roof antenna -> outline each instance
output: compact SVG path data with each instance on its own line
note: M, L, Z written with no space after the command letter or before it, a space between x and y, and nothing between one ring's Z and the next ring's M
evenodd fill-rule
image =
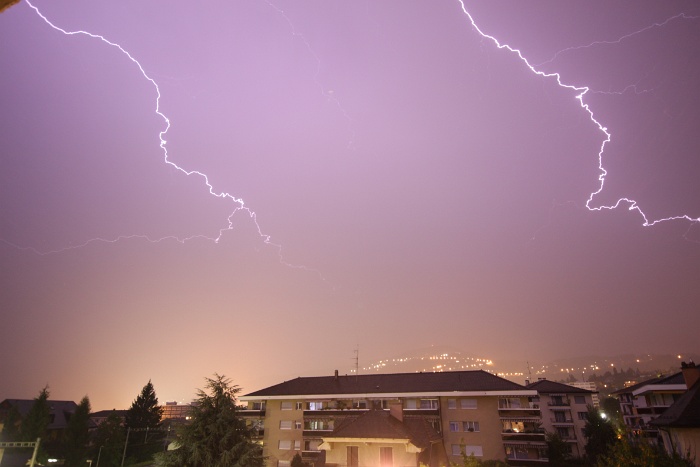
M532 381L531 371L531 367L530 366L529 361L527 361L528 376L528 380Z
M359 375L359 344L357 344L355 350L354 349L355 356L354 361L355 359L355 372L356 376Z

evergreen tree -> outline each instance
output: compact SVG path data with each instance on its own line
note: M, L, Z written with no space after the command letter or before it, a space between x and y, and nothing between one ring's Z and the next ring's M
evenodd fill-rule
M245 421L238 413L236 402L236 394L241 391L239 387L231 384L230 380L216 373L213 379L206 378L208 393L203 390L198 390L198 404L192 406L191 423L182 427L177 441L179 448L156 456L157 465L171 467L262 467L264 463L261 446L252 440L252 428L248 428Z
M42 438L37 455L37 461L40 463L46 463L47 457L45 448L47 439L46 433L50 420L50 407L48 400L50 394L47 385L43 388L35 399L30 411L22 421L20 429L20 438L24 441L35 441L39 438Z
M597 467L693 467L695 464L694 459L690 454L683 456L675 452L669 455L663 448L657 445L653 445L643 439L639 439L632 443L626 436L621 441L616 443L609 449L607 453L599 458Z
M96 466L99 457L99 466L104 467L119 467L121 463L125 439L125 433L121 418L114 410L103 423L101 423L96 430L93 439L91 456Z
M67 428L64 434L65 465L70 467L77 466L85 466L87 457L89 437L89 417L91 409L89 400L86 395L80 402L76 410L70 417Z
M154 454L162 449L163 433L160 429L163 409L159 405L154 388L150 380L149 380L126 413L125 418L125 425L129 433L129 437L127 450L128 456L133 458L137 461L142 461L150 459Z
M599 409L589 405L586 423L584 427L584 435L587 441L585 449L588 460L592 465L595 465L599 457L606 454L609 449L611 449L617 440L617 436L612 424L602 414Z

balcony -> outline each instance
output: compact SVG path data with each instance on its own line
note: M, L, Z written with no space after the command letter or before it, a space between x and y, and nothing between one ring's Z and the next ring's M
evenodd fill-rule
M567 425L573 425L574 422L573 419L565 418L554 418L550 419L553 425L560 425L558 426Z
M266 411L265 407L261 409L242 409L238 410L238 414L242 415L241 416L249 418L250 417L257 417L261 418L265 416L266 412Z
M553 400L548 402L547 405L551 407L566 407L570 406L570 402L567 398L567 400Z
M516 432L511 430L507 430L501 433L502 439L504 441L536 442L545 442L545 435L544 431L540 432L536 432L532 431L528 432Z
M302 432L302 436L305 437L318 438L322 438L323 436L331 434L333 432L333 428L315 429L307 429L305 428Z

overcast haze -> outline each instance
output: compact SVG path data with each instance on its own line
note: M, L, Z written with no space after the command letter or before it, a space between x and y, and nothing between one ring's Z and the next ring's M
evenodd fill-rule
M555 77L536 76L515 53L499 48L472 26L459 1L245 0L236 2L103 1L32 2L48 20L65 31L88 31L119 45L143 66L146 75L118 48L84 34L66 36L46 23L25 1L0 14L0 398L33 398L47 382L54 398L78 400L87 392L95 409L126 408L150 378L160 399L188 401L205 376L219 371L249 392L296 376L343 372L354 366L353 351L359 345L362 360L388 358L406 350L441 344L461 349L467 355L497 359L535 359L610 353L698 352L700 226L686 218L645 226L650 221L674 216L700 217L700 6L694 1L464 1L480 31L520 50L542 72L561 74L562 83L591 90L582 97L596 119L609 132L602 162L607 171L603 190L589 203L590 208L613 205L621 198L635 200L640 210L629 210L630 201L608 211L587 209L590 194L600 189L598 153L606 136L576 98L581 91L563 88ZM168 127L159 110L171 123L164 137L170 162L208 176L188 175L165 162L158 135Z

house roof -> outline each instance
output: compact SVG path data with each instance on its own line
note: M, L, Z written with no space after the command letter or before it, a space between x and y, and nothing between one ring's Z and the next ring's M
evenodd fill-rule
M700 428L700 379L666 410L659 416L648 423L658 426L679 427L689 427Z
M442 439L424 418L406 418L402 421L398 420L388 412L374 409L355 417L350 417L341 422L330 435L325 435L323 440L336 438L381 439L399 439L409 441L416 446L423 449L430 446L431 441L436 441Z
M671 375L665 376L656 377L616 391L612 394L621 394L632 393L637 390L645 386L650 385L670 385L685 384L685 380L682 372L678 372Z
M554 393L565 393L588 394L594 394L594 391L576 387L565 384L547 380L540 380L525 386L529 389L535 389L539 393L545 394Z
M528 390L523 386L482 370L470 371L426 373L406 373L309 377L301 377L259 390L242 397L248 399L281 396L363 394L375 394L420 393L418 394L435 393L481 391L519 391Z
M74 413L77 408L77 404L73 401L69 401L47 400L50 408L51 421L46 429L57 429L66 428L70 415ZM8 410L12 407L15 407L23 419L29 413L35 401L34 399L5 399L0 404L0 410L4 411Z

